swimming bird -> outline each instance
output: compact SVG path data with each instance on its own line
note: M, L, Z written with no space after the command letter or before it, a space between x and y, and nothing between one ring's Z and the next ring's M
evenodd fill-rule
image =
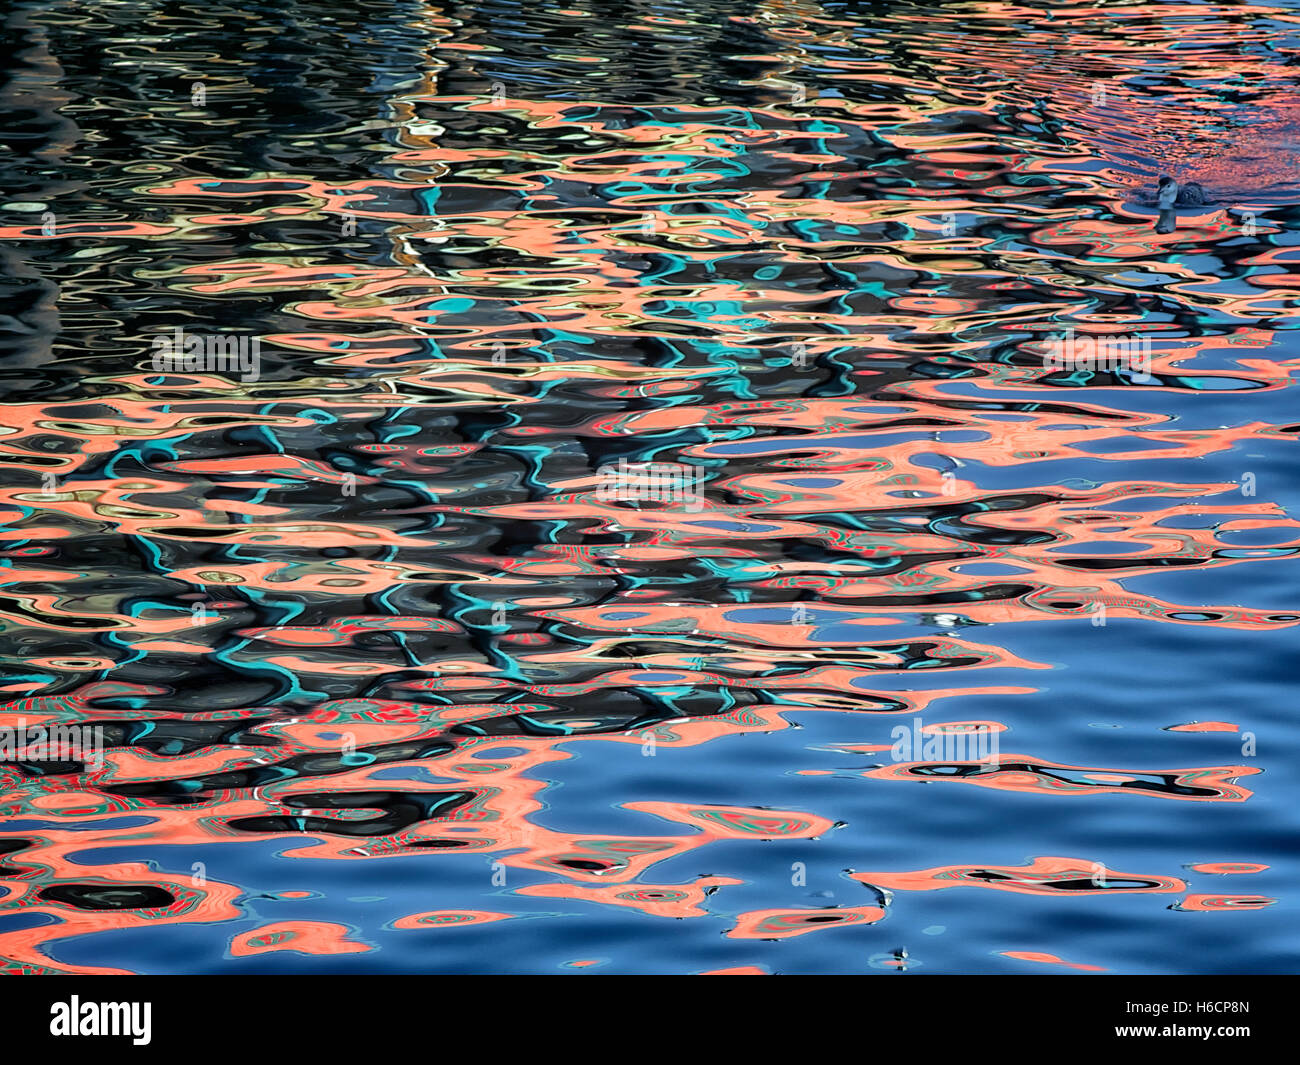
M1161 175L1157 187L1157 202L1161 212L1156 225L1156 233L1172 233L1176 226L1175 207L1199 207L1206 206L1214 202L1208 198L1202 186L1197 182L1192 181L1181 185L1168 175Z
M1205 206L1215 202L1209 199L1204 189L1199 182L1191 181L1181 185L1170 176L1162 175L1157 186L1157 201L1160 208Z

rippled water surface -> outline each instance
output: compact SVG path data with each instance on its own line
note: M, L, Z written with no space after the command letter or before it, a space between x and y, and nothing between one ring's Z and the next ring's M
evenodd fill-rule
M1200 3L528 2L105 3L18 3L7 22L0 429L0 726L101 738L103 759L10 743L0 769L0 959L10 972L1239 973L1295 970L1296 721L1296 486L1298 6ZM179 331L259 346L255 373L154 362L159 338ZM1145 343L1150 369L1051 365L1045 344L1062 331ZM1202 184L1215 200L1157 233L1154 183L1161 173ZM643 463L669 471L672 491L637 494ZM996 745L996 758L962 757L955 739Z

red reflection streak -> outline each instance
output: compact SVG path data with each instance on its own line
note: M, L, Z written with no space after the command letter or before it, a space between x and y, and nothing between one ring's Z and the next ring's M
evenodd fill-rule
M1189 894L1172 908L1183 911L1204 912L1220 912L1258 910L1275 904L1278 899L1262 896L1193 894Z
M1254 863L1202 863L1188 866L1192 871L1210 874L1224 875L1229 874L1251 874L1266 871L1270 866Z
M701 877L692 883L684 885L662 885L638 884L634 886L614 885L597 888L584 885L559 883L528 886L517 890L517 894L526 896L574 899L607 905L629 907L656 917L679 918L707 916L709 912L701 908L705 897L719 886L742 884L740 880L723 877Z
M1185 890L1186 885L1178 878L1121 873L1107 869L1103 864L1077 859L1054 857L1037 857L1026 866L947 866L907 873L852 873L851 878L876 887L899 891L920 891L969 886L1034 895L1091 895L1112 892L1137 893L1174 893Z
M841 908L814 910L769 910L755 911L738 915L736 927L726 933L728 938L777 940L789 938L815 931L850 925L872 924L884 918L885 912L881 907L864 906L853 908Z
M1168 731L1175 732L1217 733L1223 732L1234 733L1239 730L1236 724L1225 722L1195 722L1171 726L1169 726Z
M325 922L305 921L281 921L264 925L254 930L237 934L231 939L230 952L233 957L247 957L280 951L286 951L312 955L324 955L368 952L371 947L348 939L349 930L343 925Z
M1069 962L1053 954L1027 951L1005 951L1001 952L1004 956L1018 960L1057 965L1067 968L1083 971L1098 972L1106 971L1103 967L1078 963Z
M404 930L444 929L489 923L509 919L510 915L490 911L450 910L440 910L420 913L405 916L393 922L393 928Z
M1236 778L1258 774L1262 770L1245 766L1225 766L1143 771L1130 776L1112 769L1064 765L1034 758L1028 755L1000 752L984 761L925 761L898 763L863 772L862 776L885 780L911 780L928 783L943 781L971 784L996 790L1055 795L1123 794L1206 802L1244 802L1254 793L1234 783ZM975 774L959 776L942 773L926 773L937 766L976 769ZM1164 790L1149 778L1163 778L1163 787L1206 790L1210 794L1196 795ZM1008 763L1028 764L1032 770L997 768ZM1061 779L1063 775L1083 779Z

